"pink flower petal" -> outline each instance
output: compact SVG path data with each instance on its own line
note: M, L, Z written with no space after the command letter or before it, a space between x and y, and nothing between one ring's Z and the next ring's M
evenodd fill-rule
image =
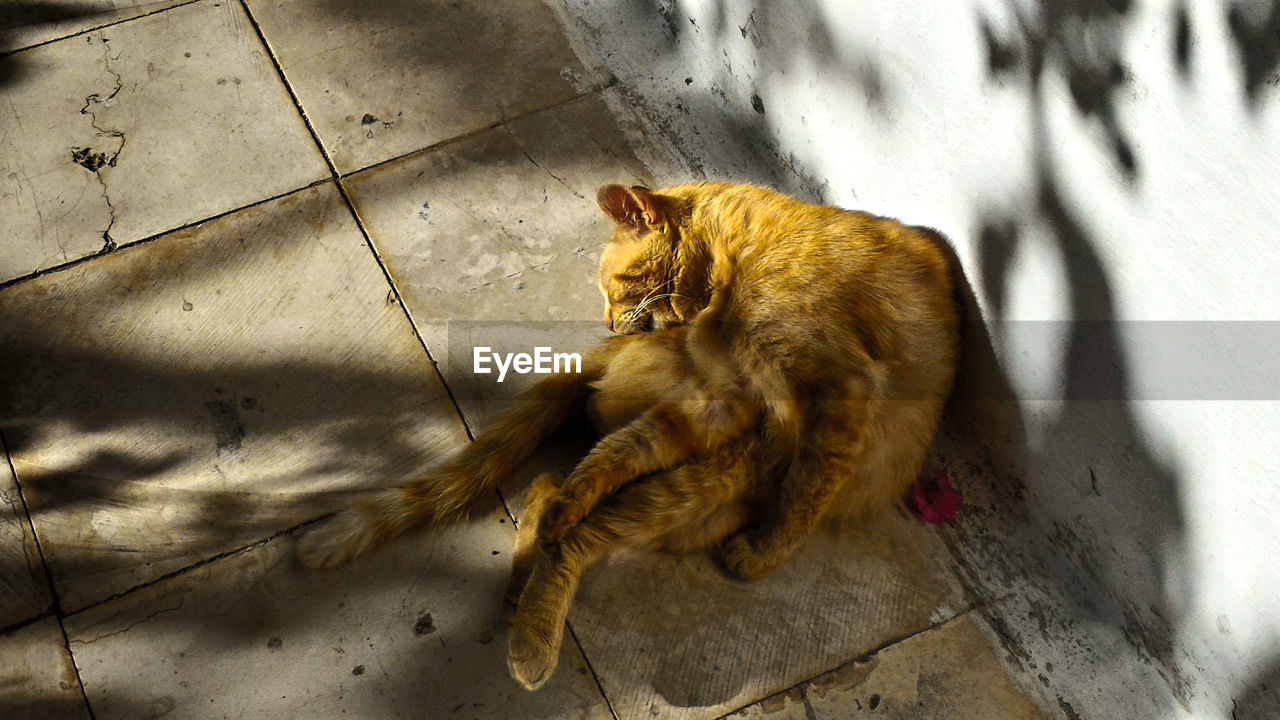
M950 486L949 472L945 469L933 478L918 480L909 491L908 505L914 510L922 522L930 524L939 524L947 522L958 515L962 502L962 495Z

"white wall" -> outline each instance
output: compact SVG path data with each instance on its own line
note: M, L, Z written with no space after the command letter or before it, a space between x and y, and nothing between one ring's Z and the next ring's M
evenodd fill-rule
M1280 427L1280 323L1227 323L1280 320L1280 19L1277 0L1135 2L1128 0L787 0L559 0L585 54L593 54L618 77L619 111L639 113L654 167L670 181L705 175L766 182L811 197L935 226L952 238L977 295L1003 372L1016 394L1025 447L992 448L1023 493L1008 507L1038 550L1015 571L976 574L1039 600L1009 600L992 611L1019 668L1052 683L1045 700L1086 717L1263 717L1280 707L1280 476L1275 445Z

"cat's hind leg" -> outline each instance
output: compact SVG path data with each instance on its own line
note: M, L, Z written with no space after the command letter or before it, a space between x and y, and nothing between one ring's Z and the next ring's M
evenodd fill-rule
M606 499L551 547L539 540L536 530L540 514L559 494L553 476L544 475L530 488L519 530L508 599L518 590L520 596L510 617L509 667L512 677L526 689L535 690L549 679L558 662L567 614L584 570L608 550L648 543L663 544L666 536L674 536L684 545L693 537L711 545L739 527L748 515L743 497L752 477L748 459L744 460L741 447L719 454L703 462L681 466L671 471L637 480Z
M675 467L695 456L706 456L738 438L751 429L758 417L758 409L740 387L716 397L700 391L681 402L662 401L624 427L604 437L571 473L562 486L558 498L549 505L540 522L539 535L543 541L552 544L563 538L570 529L588 515L599 502L630 482L645 475Z

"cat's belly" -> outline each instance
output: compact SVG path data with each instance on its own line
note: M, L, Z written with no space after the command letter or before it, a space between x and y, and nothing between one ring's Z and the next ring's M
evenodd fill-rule
M613 392L602 392L598 390L591 397L587 405L587 414L593 428L597 433L604 435L624 427L654 405L654 397L635 393Z

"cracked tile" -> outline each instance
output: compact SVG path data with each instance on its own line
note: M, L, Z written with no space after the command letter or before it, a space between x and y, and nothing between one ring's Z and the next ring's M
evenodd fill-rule
M64 609L73 611L222 552L234 550L321 513L338 489L395 482L457 448L466 438L454 408L344 202L332 184L322 185L0 290L0 410L0 424Z
M97 720L171 715L190 719L236 717L427 717L608 720L610 714L580 654L570 639L562 652L561 669L548 685L534 694L522 690L506 675L507 640L500 599L505 584L514 532L501 513L495 513L426 538L408 538L339 570L305 571L292 558L293 539L283 538L207 565L67 619L68 634Z
M606 81L603 74L583 67L572 52L551 9L539 0L468 1L444 0L391 0L375 3L353 3L346 0L250 0L249 5L290 84L340 172L351 172L569 99Z
M730 715L726 720L850 720L863 717L890 720L1034 720L1043 717L1032 701L1010 681L985 635L965 616L900 642L875 654L822 675L805 684Z
M196 3L17 53L6 58L16 74L0 91L0 213L7 220L0 229L0 283L157 234L305 186L328 175L326 165L246 17L237 3Z
M595 188L610 182L646 183L651 178L631 153L599 96L592 94L432 151L355 174L343 181L414 320L470 420L506 403L532 376L509 377L499 386L494 374L481 378L471 372L472 348L487 345L501 351L529 350L541 343L564 352L580 350L607 331L602 320L603 302L594 281L598 253L612 229L595 204Z
M710 719L782 690L946 619L967 604L962 592L946 568L946 550L931 529L894 514L863 531L823 532L810 539L788 563L759 581L743 582L728 578L707 554L674 555L630 554L608 561L586 573L570 622L620 720L659 717L681 720Z
M5 717L26 720L88 720L90 716L86 707L73 662L67 651L64 638L56 618L47 618L0 637L0 707L5 713Z
M47 580L39 552L27 521L26 511L2 444L0 446L0 627L9 627L48 611L52 605Z

